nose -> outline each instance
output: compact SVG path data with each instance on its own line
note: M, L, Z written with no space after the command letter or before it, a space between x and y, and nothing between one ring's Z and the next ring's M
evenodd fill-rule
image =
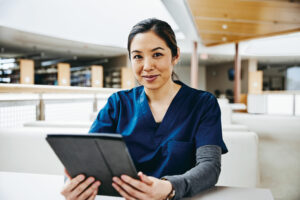
M143 70L146 71L152 71L154 68L154 64L151 58L146 58L144 59L144 63Z

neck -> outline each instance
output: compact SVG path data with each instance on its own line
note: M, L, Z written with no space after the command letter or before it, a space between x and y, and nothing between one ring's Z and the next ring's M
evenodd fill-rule
M145 88L145 91L148 98L149 103L154 102L160 101L161 102L167 101L171 98L173 98L180 88L181 86L173 82L171 78L163 85L163 86L157 89L149 89Z

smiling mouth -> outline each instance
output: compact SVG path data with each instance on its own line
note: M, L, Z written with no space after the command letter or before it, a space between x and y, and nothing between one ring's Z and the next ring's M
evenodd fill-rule
M157 75L145 75L141 77L148 78L153 78L159 76Z
M159 75L146 75L142 76L147 82L151 82L155 80Z

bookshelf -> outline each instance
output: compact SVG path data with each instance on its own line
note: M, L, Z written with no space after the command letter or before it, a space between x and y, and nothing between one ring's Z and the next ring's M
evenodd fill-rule
M131 68L127 67L122 67L115 69L107 70L104 72L105 78L104 82L104 86L108 88L115 88L130 89L134 87L135 87L136 84L134 75Z

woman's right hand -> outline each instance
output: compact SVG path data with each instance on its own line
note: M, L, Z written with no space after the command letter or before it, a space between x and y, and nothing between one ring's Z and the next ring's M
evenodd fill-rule
M95 181L95 177L90 177L86 179L84 175L79 175L72 179L72 178L69 174L65 168L65 173L69 180L66 183L64 187L61 192L61 193L66 199L67 200L94 200L98 192L98 188L101 184L100 181Z

